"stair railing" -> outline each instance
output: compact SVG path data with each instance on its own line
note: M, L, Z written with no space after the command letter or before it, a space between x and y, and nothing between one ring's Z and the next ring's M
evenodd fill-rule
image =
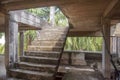
M67 38L69 31L70 27L68 27L66 35L64 41L60 54L57 65L55 69L55 72L53 78L54 76L54 80L55 79L60 65L62 56L64 51L64 47L66 43Z

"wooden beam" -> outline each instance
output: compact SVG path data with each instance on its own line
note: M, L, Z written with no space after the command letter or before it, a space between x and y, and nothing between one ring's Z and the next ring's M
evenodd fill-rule
M1 3L6 3L19 1L21 0L1 0Z
M103 17L107 17L113 12L115 7L116 7L116 4L117 6L119 1L120 3L120 0L112 0L108 6L105 10L103 14Z
M0 4L0 13L7 15L8 13L8 12L4 7L3 9L3 5Z
M78 0L68 0L70 1L64 0L50 0L52 1L46 0L33 0L35 1L31 0L19 0L21 1L11 2L4 4L4 7L8 10L18 10L22 9L35 8L47 6L58 6L64 4L70 4L75 2ZM15 8L15 6L16 6L16 7Z
M69 37L83 37L90 36L90 37L95 36L102 36L99 34L96 35L96 32L94 31L72 31L70 30L68 34Z

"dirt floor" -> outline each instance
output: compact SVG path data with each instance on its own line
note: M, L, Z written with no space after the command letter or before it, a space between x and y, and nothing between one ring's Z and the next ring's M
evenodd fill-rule
M69 71L68 74L67 72L63 78L63 80L104 80L104 79L101 73L97 71L77 71L73 70L75 71Z

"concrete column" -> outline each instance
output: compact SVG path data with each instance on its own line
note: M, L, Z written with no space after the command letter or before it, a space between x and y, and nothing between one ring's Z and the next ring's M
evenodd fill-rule
M18 24L15 20L14 22L14 16L10 16L13 14L8 13L10 14L6 15L5 22L5 26L6 24L5 29L5 43L6 41L5 46L5 61L6 69L13 68L14 67L14 63L17 62L18 58Z
M103 42L103 46L102 59L102 65L103 73L104 77L108 80L110 80L111 72L111 64L109 52L110 52L110 24L108 20L107 23L106 21L103 27L103 31L104 37Z
M21 31L20 34L20 39L19 44L20 42L19 46L19 50L20 56L23 56L24 54L24 31Z

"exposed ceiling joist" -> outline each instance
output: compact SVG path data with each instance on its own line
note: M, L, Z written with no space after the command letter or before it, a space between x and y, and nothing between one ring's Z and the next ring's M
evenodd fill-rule
M109 17L116 7L118 5L119 5L120 0L112 0L108 6L105 10L103 14L103 17Z
M0 14L8 14L8 11L4 8L2 7L4 6L0 5Z
M94 36L101 36L101 32L99 30L98 32L92 31L78 31L70 30L68 34L69 37L78 37L91 36L91 37Z
M68 36L73 37L77 36L76 37L89 36L101 36L101 29L94 31L95 30L91 31L87 31L83 30L85 31L81 31L78 29L71 28L69 32Z
M66 0L50 0L52 1L48 0L33 0L35 1L31 0L22 0L14 2L4 3L4 7L9 10L18 10L23 9L34 8L48 6L58 6L64 4L70 4L76 2L76 0L68 0L70 1Z

